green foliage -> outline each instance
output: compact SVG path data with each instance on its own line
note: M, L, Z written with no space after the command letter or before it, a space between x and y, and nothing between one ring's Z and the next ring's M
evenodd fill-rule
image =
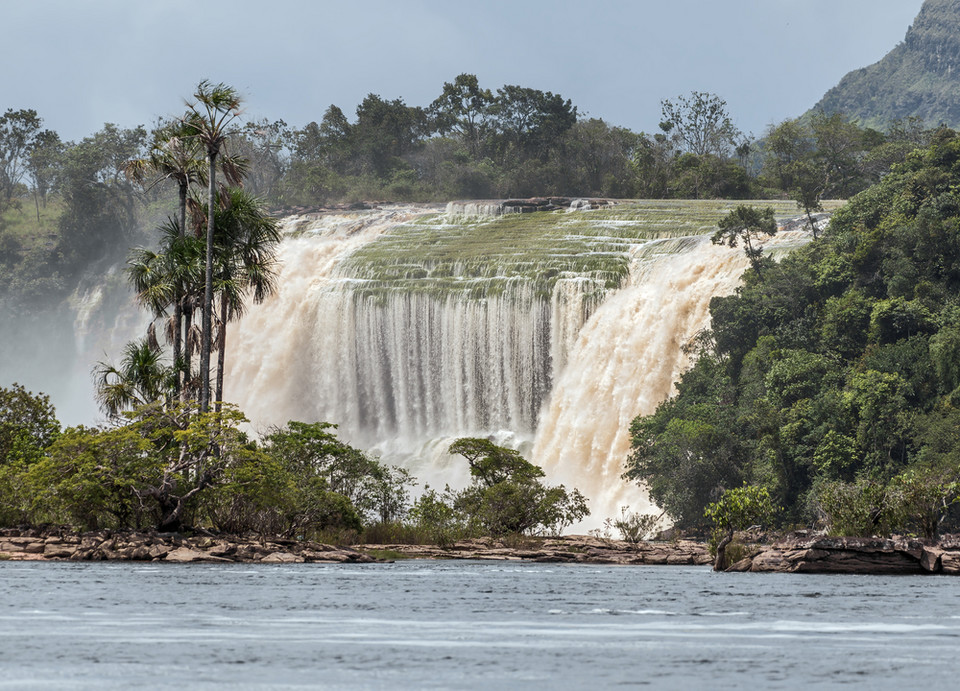
M460 438L450 446L449 453L462 455L469 463L471 476L479 483L489 488L506 481L530 483L544 476L543 470L522 458L518 451L496 445L490 440L482 438Z
M113 260L123 253L136 236L139 217L139 197L137 187L125 175L126 163L132 159L141 158L146 141L146 132L143 128L123 129L108 123L103 129L66 150L60 174L60 186L65 208L59 223L59 252L62 256L61 272L72 274L88 264L104 259Z
M928 467L915 467L902 472L885 483L863 478L853 483L827 482L818 485L813 493L813 499L821 520L832 535L847 536L888 536L893 533L912 533L927 539L935 539L951 505L960 500L960 473L955 469L939 469Z
M15 383L9 388L0 387L0 526L29 523L33 492L27 480L27 472L39 462L61 434L60 424L55 415L55 411L47 395L30 393L21 385Z
M761 269L762 245L754 247L753 242L760 239L764 236L772 236L776 234L777 228L773 211L770 207L759 208L745 205L738 205L718 222L718 229L710 239L715 244L726 245L732 248L737 246L738 242L743 241L745 253L755 271L759 274Z
M712 523L711 548L715 549L716 557L714 568L719 571L725 569L735 555L733 551L727 552L736 531L741 531L756 525L762 527L771 521L775 510L768 490L764 487L745 484L741 487L725 491L717 502L711 504L704 510L704 516Z
M684 150L698 156L709 154L724 156L738 141L742 135L733 123L727 111L726 102L717 95L703 92L691 92L689 97L681 96L677 98L676 103L667 99L661 101L661 112L662 116L661 129L678 139Z
M359 530L361 523L395 521L406 513L412 479L407 471L394 467L388 467L338 439L332 432L336 427L328 423L307 423L292 421L283 428L274 429L264 440L264 451L276 461L289 479L287 494L289 501L286 532L297 534L320 531L330 527Z
M457 494L447 486L442 494L426 485L424 491L413 504L407 516L408 523L415 528L420 538L425 542L445 547L451 545L458 539L475 536L465 518L454 506Z
M960 284L960 205L953 190L960 184L960 139L943 132L933 144L910 155L907 160L836 212L824 236L784 258L749 271L736 294L711 300L712 331L701 339L699 358L677 385L678 395L632 425L633 449L625 475L645 483L653 499L670 513L680 527L697 527L698 516L725 488L745 482L766 488L788 522L813 521L829 512L834 531L860 534L906 529L928 535L932 521L913 508L910 520L895 517L913 491L890 482L925 467L957 467L958 417L954 410L960 377L956 370ZM778 142L777 160L784 162L831 144L831 155L842 156L851 131L832 118L820 122L809 151L799 143L795 149ZM782 165L778 173L789 177L792 169ZM927 498L926 505L944 506Z
M107 528L145 527L153 517L140 501L147 497L147 485L162 475L163 460L149 440L132 427L99 430L79 427L67 429L50 448L48 455L29 470L28 479L33 491L34 511L40 521L71 525L84 530Z
M871 480L864 479L854 483L848 483L839 481L823 482L816 487L813 495L816 509L830 534L841 536L865 536L889 534L890 528L889 522L882 522L890 513L884 511L888 497L883 485Z
M37 146L42 121L35 110L22 109L15 111L10 108L0 117L0 214L15 202L15 195L28 169L30 154Z
M932 539L936 538L941 524L944 520L951 505L960 500L960 483L957 470L941 471L919 468L911 468L897 476L890 482L890 490L896 498L897 512L894 519L897 525L898 532L912 531L925 538Z
M705 517L711 522L714 530L720 533L731 533L749 528L754 525L762 526L769 523L773 517L775 510L769 493L766 488L749 485L725 491L718 501L707 506L704 512Z
M325 538L334 535L357 535L365 524L397 522L406 515L412 478L406 470L387 466L338 440L329 424L293 422L268 434L261 446L247 438L240 428L247 420L234 408L226 404L222 410L199 414L195 403L140 406L117 417L113 425L100 428L74 427L61 432L46 397L29 394L17 385L11 390L0 390L0 438L11 442L0 468L0 526L22 523L60 523L83 529L152 527L167 530L188 526L205 526L232 533L291 538Z
M126 344L119 368L101 361L95 366L93 374L96 384L96 397L103 411L112 417L116 417L122 412L153 403L164 402L170 398L173 390L173 369L162 362L160 348L145 338Z
M566 527L589 515L586 500L577 488L568 492L564 486L548 486L541 482L543 470L525 460L515 451L480 438L460 438L451 445L449 453L462 455L468 461L474 481L472 486L458 492L446 491L443 503L453 509L453 515L439 505L435 492L426 498L422 507L415 507L417 517L434 516L444 528L460 523L475 531L495 536L535 532L558 534Z
M0 466L16 463L32 464L37 461L60 434L60 425L48 396L27 391L22 385L15 383L9 388L0 387Z

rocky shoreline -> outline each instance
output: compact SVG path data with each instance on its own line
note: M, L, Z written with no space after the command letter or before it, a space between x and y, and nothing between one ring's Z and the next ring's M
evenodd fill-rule
M380 560L360 551L345 547L336 547L319 543L288 540L252 540L234 537L210 536L187 536L171 533L100 531L79 534L45 530L0 530L0 559L9 560L88 561L144 561L174 563L208 562L279 563L372 563Z
M945 535L935 542L907 538L793 537L763 546L753 546L751 553L725 570L734 572L831 573L889 575L933 574L960 575L960 535Z
M633 544L623 541L579 535L572 535L556 538L525 538L504 541L491 538L481 538L457 542L449 546L395 544L383 545L358 545L357 549L375 552L382 551L402 558L468 560L528 561L532 562L631 565L708 565L714 562L705 543L689 540L680 540L668 542L644 542Z
M281 563L371 563L405 559L500 560L565 563L706 565L713 562L704 543L685 540L632 544L620 541L586 536L568 536L552 539L522 538L505 542L488 538L460 541L448 546L393 544L382 545L332 546L314 542L287 540L260 540L223 536L187 536L170 533L102 531L79 534L56 530L28 529L0 529L0 560L97 561L144 561L174 563L206 562Z
M216 535L186 535L170 533L105 531L74 533L60 529L0 529L0 560L35 561L127 561L175 563L382 563L401 559L468 560L627 565L713 565L707 544L691 540L631 543L592 536L575 535L556 538L521 537L502 540L486 538L459 541L449 545L365 544L348 547L296 540L262 540ZM837 538L796 535L767 545L747 545L746 556L727 568L727 572L882 574L933 574L960 575L960 535L943 536L936 542L905 538Z

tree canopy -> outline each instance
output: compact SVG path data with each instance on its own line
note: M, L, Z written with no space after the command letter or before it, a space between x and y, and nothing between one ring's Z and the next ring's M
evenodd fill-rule
M931 146L913 152L875 185L857 195L834 216L825 235L782 259L749 270L736 294L711 300L712 331L700 337L696 363L677 383L677 395L660 406L654 414L633 420L633 445L626 476L643 481L652 496L681 526L702 526L704 509L726 491L746 483L766 489L775 503L783 507L782 521L829 522L828 499L846 486L879 487L879 491L866 495L874 533L922 523L915 509L898 516L892 496L905 496L901 477L908 472L915 487L950 487L960 471L960 418L955 409L960 382L956 373L960 284L960 137L942 131Z

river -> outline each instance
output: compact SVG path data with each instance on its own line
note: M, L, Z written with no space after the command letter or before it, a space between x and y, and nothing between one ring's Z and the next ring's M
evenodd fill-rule
M179 687L383 689L546 688L797 688L833 686L872 688L949 687L960 668L960 579L951 577L903 577L760 574L717 574L705 567L627 567L479 562L405 561L374 565L252 565L0 562L0 688L66 688L99 689Z

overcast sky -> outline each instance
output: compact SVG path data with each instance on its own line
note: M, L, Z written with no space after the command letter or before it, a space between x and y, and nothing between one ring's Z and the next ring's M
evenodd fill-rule
M296 128L320 119L330 103L338 105L350 116L367 93L426 107L458 73L475 73L487 89L514 83L570 97L581 113L639 131L655 131L660 118L660 101L696 90L713 92L725 99L736 124L745 132L760 136L767 125L802 114L848 71L874 63L903 39L923 0L486 0L262 0L0 0L5 25L0 50L0 110L32 108L65 139L78 140L111 121L127 128L180 112L184 101L202 78L231 84L245 95L247 118L283 119Z

